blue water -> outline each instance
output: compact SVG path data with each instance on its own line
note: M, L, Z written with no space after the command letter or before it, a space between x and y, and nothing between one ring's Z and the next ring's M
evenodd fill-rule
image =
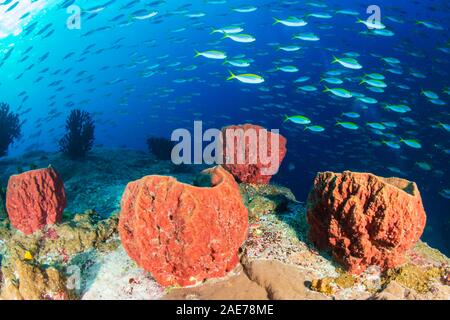
M21 114L23 137L10 147L9 156L15 156L31 150L57 151L69 110L79 108L91 112L96 122L96 145L145 149L147 136L169 136L175 128L193 129L193 120L203 121L204 129L248 122L279 130L288 140L288 153L278 175L272 180L291 188L299 200L305 201L316 172L348 170L370 172L383 176L399 176L418 182L429 220L422 240L450 254L450 214L448 194L449 184L449 132L437 123L450 124L448 108L449 98L449 44L450 4L446 1L377 1L383 23L393 36L373 35L355 16L335 12L340 9L353 10L364 20L368 18L366 1L199 1L192 2L173 0L163 1L121 0L103 1L1 0L0 7L0 101L9 103L13 111ZM218 50L226 52L228 61L239 55L251 60L251 67L238 68L204 57L194 58L195 51ZM210 30L237 24L257 40L251 43L238 43ZM377 104L365 104L355 98L345 99L322 92L325 84L330 87L339 87L377 99ZM362 76L371 73L383 73L387 87L382 93L376 93L359 84ZM325 127L325 132L316 133L292 122L283 123L285 114L308 116L313 123ZM250 73L262 76L266 82L256 85L227 80L230 69L236 74ZM81 29L70 30L66 25L69 5L81 7ZM359 70L348 69L333 62L333 55L341 58L352 51L363 68ZM400 138L420 140L422 149L414 149L401 142L397 151L379 142L385 140L400 141ZM273 25L273 17L284 20L291 15L309 22L305 27L288 27L281 24ZM324 73L339 69L342 85L327 84L320 81ZM403 114L383 109L383 104L407 104L413 110ZM366 122L395 122L397 127L375 132ZM294 33L315 33L321 40L314 42L292 39ZM421 93L422 89L436 92L444 105L435 104ZM359 130L349 130L335 125L337 120L359 123ZM295 73L286 73L275 69L277 65L294 65L300 70ZM302 48L294 52L284 52L277 47L296 44ZM251 5L257 7L256 11L241 14L234 9ZM341 113L351 111L359 113L359 119L344 118ZM305 85L315 86L318 91L304 92L296 89ZM310 13L329 13L330 19L312 17ZM388 64L382 57L397 57L399 64ZM438 29L416 24L416 20L431 22ZM307 82L294 83L301 76L311 77ZM429 164L430 170L422 169L416 162ZM142 18L152 12L157 15L147 19ZM202 13L195 19L188 15Z

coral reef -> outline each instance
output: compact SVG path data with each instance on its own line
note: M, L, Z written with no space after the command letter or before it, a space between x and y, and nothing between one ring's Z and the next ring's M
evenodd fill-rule
M165 161L166 160L171 160L171 154L172 150L175 145L175 143L170 140L165 138L151 137L147 139L147 143L148 149L156 158L156 159Z
M110 218L102 220L94 211L88 211L82 214L75 215L73 219L58 225L48 226L30 235L25 235L14 231L8 232L6 226L0 227L0 242L4 242L5 255L1 265L0 274L3 274L3 281L0 280L0 299L75 299L79 296L79 292L68 285L68 268L76 266L76 255L94 250L101 251L109 251L114 250L120 245L117 235L118 216L114 215Z
M0 158L6 155L10 145L13 141L21 136L21 124L19 119L19 115L10 111L10 106L5 103L0 103Z
M84 158L92 148L94 141L94 133L95 127L94 122L89 112L76 109L72 110L66 121L66 132L63 138L59 142L60 150L70 158L74 160L77 159Z
M243 202L249 212L249 231L246 239L238 253L239 263L229 273L226 269L218 277L202 276L191 280L198 285L187 287L161 287L151 274L131 259L121 244L118 212L120 199L128 181L150 174L166 174L177 178L159 177L164 183L158 185L168 192L158 192L158 206L146 205L145 199L152 200L152 190L143 181L149 181L147 177L133 184L140 187L134 212L140 212L143 218L155 217L161 229L161 246L166 252L187 247L174 245L168 239L188 245L209 242L209 233L219 234L223 230L236 255L239 245L236 237L246 237L244 230L237 236L232 232L244 224L232 221L227 226L228 217L220 221L219 227L214 222L217 216L212 219L193 197L205 199L221 186L220 181L232 181L231 176L223 170L203 174L195 180L194 186L181 184L191 182L196 178L194 172L175 173L173 165L166 161L156 161L146 153L123 149L94 149L86 161L70 162L60 153L33 152L16 159L1 159L0 164L0 182L5 183L10 175L15 174L18 166L28 169L30 162L42 168L52 162L64 179L70 210L65 209L62 223L46 226L27 236L11 226L8 219L0 220L0 299L237 299L241 300L266 299L335 299L339 300L362 299L450 299L450 261L446 256L419 240L417 244L403 253L405 264L382 272L379 267L370 266L360 274L351 274L334 263L325 251L318 251L308 238L311 227L307 222L307 207L297 200L289 189L275 185L240 184L239 188ZM175 194L176 189L181 192L177 206L194 210L185 210L184 220L173 210L173 221L162 213L144 216L145 209L169 208L162 202L172 203L167 195ZM167 255L173 263L164 267L179 267L187 256L174 257L158 252L164 262ZM134 248L139 253L144 253L149 238L144 235ZM228 197L221 196L221 200L210 208L228 208ZM232 193L234 197L241 199L235 183L233 188L222 191L220 195ZM164 234L172 225L178 234ZM147 220L142 219L132 226L143 226ZM141 235L153 228L140 228ZM212 263L209 250L204 258ZM101 212L85 209L101 207ZM242 219L246 219L246 213L242 213ZM237 209L231 217L236 217Z
M161 176L148 176L134 182L129 183L122 198L119 227L119 231L123 246L132 259L151 274L162 286L177 285L185 286L198 283L207 278L221 277L234 268L238 261L237 252L247 236L248 214L242 201L238 186L231 175L220 166L203 171L201 179L202 186L208 179L209 187L197 187L180 183L171 177Z
M267 131L264 127L248 124L236 126L229 126L222 129L224 168L232 174L238 182L260 184L268 184L272 177L278 170L286 154L286 139L281 135ZM272 140L277 141L278 145L277 149L273 150ZM272 168L276 169L272 173L263 171ZM267 162L261 158L261 154L268 157ZM227 131L236 133L227 137ZM272 163L272 155L277 163ZM267 133L265 137L263 133Z
M378 265L382 271L395 267L404 262L404 253L418 241L424 229L426 217L419 191L415 183L400 178L383 178L367 173L356 173L347 171L340 174L330 172L320 173L316 176L313 189L310 193L308 199L308 221L311 226L309 237L319 249L331 250L334 259L340 263L351 272L357 274L361 273L370 265Z
M12 226L26 234L30 234L37 230L42 229L45 225L57 223L61 221L63 211L66 206L66 196L63 182L58 173L51 167L50 168L29 171L18 175L11 176L8 183L6 198L6 207Z
M5 281L0 294L0 299L13 300L66 300L74 297L73 292L67 289L67 284L65 276L60 273L56 268L52 267L45 268L20 259L17 259L1 269Z

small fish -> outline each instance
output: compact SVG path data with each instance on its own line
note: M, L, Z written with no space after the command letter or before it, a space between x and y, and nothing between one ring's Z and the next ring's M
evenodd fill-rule
M314 126L306 126L304 130L308 130L314 132L321 132L325 131L325 128L321 126L317 125L312 125Z
M30 251L26 251L24 254L24 256L23 256L25 260L32 260L33 258L33 256Z
M246 34L225 34L223 38L223 39L227 39L228 38L236 42L245 43L251 43L256 41L256 38L250 35Z
M341 88L329 88L325 86L325 90L322 91L325 92L330 92L336 96L344 98L351 98L353 97L352 93L345 89Z
M226 79L229 81L235 79L239 80L241 82L249 84L259 84L264 82L265 81L264 78L258 75L252 74L244 74L236 75L229 71L230 75L230 77Z
M360 129L358 128L360 127L356 124L352 122L337 122L336 125L339 125L347 129L354 130Z
M347 68L356 70L361 69L362 69L362 67L356 59L350 58L342 58L340 59L334 56L334 61L333 59L332 63L338 63Z
M418 149L422 148L422 146L420 142L416 140L412 139L401 139L400 142L402 142L409 146L409 147L413 148Z
M285 26L292 27L302 27L307 25L308 23L302 19L301 19L291 16L284 20L274 18L275 22L274 21L273 25L279 24L279 23Z
M203 56L203 57L211 59L215 59L222 60L227 58L227 57L226 53L219 51L214 50L210 50L210 51L201 52L197 51L195 57Z
M302 33L293 36L293 39L297 39L305 41L318 41L321 39L318 36L313 33Z
M285 116L284 122L290 121L297 124L306 125L311 123L311 120L308 118L304 116L299 115L291 116L290 117L286 115Z

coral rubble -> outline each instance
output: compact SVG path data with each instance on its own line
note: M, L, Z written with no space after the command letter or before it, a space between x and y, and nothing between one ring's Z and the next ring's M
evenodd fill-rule
M58 173L51 167L50 168L29 171L18 175L11 176L8 183L6 198L6 207L12 225L24 233L29 234L37 230L42 229L45 225L54 224L61 221L63 211L66 206L66 196L63 182Z
M162 286L177 285L185 286L195 284L207 278L220 277L233 269L238 261L237 252L247 235L248 213L242 201L238 186L233 177L220 166L203 171L201 180L209 180L209 187L198 187L180 183L172 177L160 176L148 176L134 182L129 183L122 198L119 227L119 231L122 243L130 257L151 274Z
M362 272L370 265L377 265L383 271L397 266L403 262L405 252L413 246L419 239L424 229L426 217L419 191L415 183L400 178L383 178L367 173L356 173L347 171L340 174L329 172L319 173L315 179L313 188L308 197L308 220L311 226L309 237L319 249L326 249L331 251L335 260L340 263L351 272L357 274Z
M230 172L236 179L239 182L259 184L268 184L274 174L276 174L286 154L286 139L281 135L276 133L270 132L262 127L249 124L235 126L229 126L222 129L224 168ZM271 173L269 168L275 169ZM262 159L262 157L267 157L267 159ZM276 163L271 162L276 161Z

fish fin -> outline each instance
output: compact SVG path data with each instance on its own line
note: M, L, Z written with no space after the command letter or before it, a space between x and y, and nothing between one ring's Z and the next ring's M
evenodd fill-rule
M230 75L231 76L227 78L227 82L228 81L235 79L237 77L233 74L234 73L229 70Z

